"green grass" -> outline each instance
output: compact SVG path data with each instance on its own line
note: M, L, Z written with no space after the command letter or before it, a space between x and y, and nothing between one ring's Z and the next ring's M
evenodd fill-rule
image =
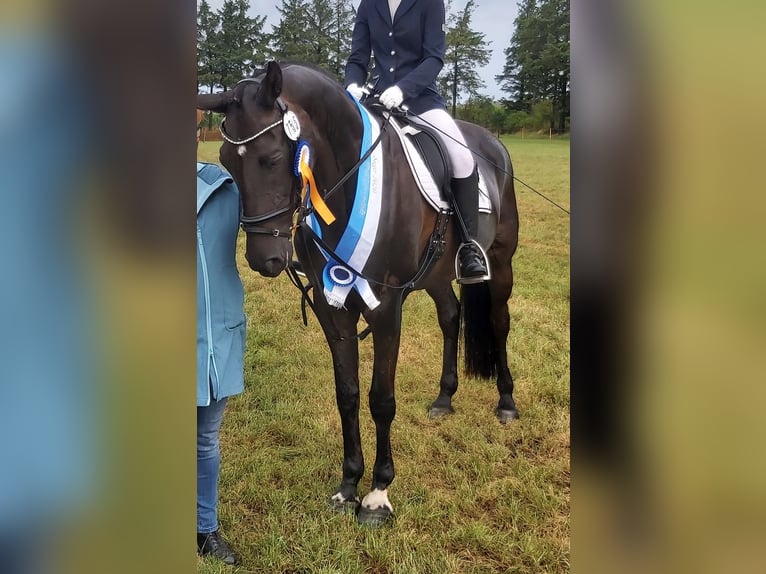
M222 466L220 482L220 516L223 532L243 558L241 571L341 573L557 573L569 570L569 225L567 216L517 183L521 227L519 248L514 259L515 287L510 303L512 326L508 346L510 366L516 382L515 397L522 419L504 427L493 416L498 394L493 383L462 379L454 401L455 415L439 421L429 421L425 411L437 394L441 360L441 338L432 301L422 292L412 294L405 303L402 340L396 384L397 414L391 431L396 477L388 492L397 516L392 525L375 530L358 526L353 516L334 513L327 504L341 476L342 444L329 352L316 319L310 316L308 329L301 324L298 292L284 276L268 280L247 269L241 236L238 258L246 293L246 311L249 319L245 394L230 400L222 431ZM567 208L569 204L569 140L505 137L517 176ZM360 485L360 496L368 491L374 459L374 428L366 402L372 359L371 339L360 343L361 429L367 471ZM219 143L200 144L199 159L216 162ZM199 560L199 572L206 574L232 571L209 560Z

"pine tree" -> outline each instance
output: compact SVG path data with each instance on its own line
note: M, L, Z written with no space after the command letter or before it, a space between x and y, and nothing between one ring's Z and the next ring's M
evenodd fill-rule
M331 32L333 39L332 54L329 63L328 69L341 81L344 75L346 62L350 53L351 38L355 19L355 12L352 4L350 0L333 0L333 10L334 20Z
M208 87L211 93L215 86L217 60L219 56L217 46L217 31L220 21L218 15L212 11L210 6L206 0L201 0L197 13L197 88L204 86Z
M566 128L566 118L569 114L570 45L569 40L569 0L523 0L519 6L519 12L510 44L504 51L506 58L504 69L495 79L501 83L501 89L509 95L508 108L531 112L535 107L535 116L548 122L551 128L556 122L559 132ZM540 110L550 110L543 114Z
M485 34L474 31L471 27L471 19L475 5L475 0L469 0L461 12L449 15L449 24L446 39L447 46L445 58L445 66L439 81L442 92L450 94L451 100L452 115L455 116L457 102L461 94L466 94L469 98L479 96L479 88L486 87L478 73L478 67L486 65L489 61L491 51L488 47L489 43L484 40Z
M506 61L502 73L495 78L501 85L501 90L509 94L512 103L511 108L528 111L531 109L532 96L535 91L533 84L533 73L535 55L540 51L539 44L540 35L538 28L539 22L537 0L523 0L519 6L518 15L514 22L515 28L510 44L504 51Z
M282 0L282 4L277 9L281 16L280 23L273 28L272 56L279 60L291 60L312 63L335 75L340 80L343 75L345 65L350 49L350 40L354 19L354 11L350 0Z
M281 17L278 25L273 26L271 48L270 54L273 59L282 60L308 61L310 46L307 36L309 0L282 0L281 5L276 8Z
M251 18L247 15L249 8L249 0L225 0L218 14L220 21L220 31L217 36L220 50L220 61L216 68L218 78L217 82L225 90L231 87L244 77L251 74L264 58L265 51L266 37L262 30L266 16Z
M332 33L335 18L330 0L309 0L309 8L307 16L307 29L305 33L309 40L309 50L306 61L328 69L334 44L334 37Z

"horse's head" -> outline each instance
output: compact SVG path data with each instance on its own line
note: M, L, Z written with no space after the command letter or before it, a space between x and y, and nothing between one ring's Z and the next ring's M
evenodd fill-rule
M293 212L297 208L299 199L298 181L293 172L295 149L294 117L280 97L282 90L282 70L276 62L269 62L265 74L239 82L233 89L219 94L198 95L197 108L223 113L225 118L221 125L224 141L220 150L220 161L232 175L240 190L243 208L241 221L247 234L246 258L251 268L265 276L274 277L286 268L292 256L290 233Z

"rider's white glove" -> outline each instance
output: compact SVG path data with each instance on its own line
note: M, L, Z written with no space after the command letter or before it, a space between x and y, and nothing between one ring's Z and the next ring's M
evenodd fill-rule
M356 83L351 83L346 89L356 100L360 100L364 94L364 90Z
M404 98L402 91L398 86L395 85L385 90L381 95L379 99L380 103L388 109L395 107L399 107L402 103Z

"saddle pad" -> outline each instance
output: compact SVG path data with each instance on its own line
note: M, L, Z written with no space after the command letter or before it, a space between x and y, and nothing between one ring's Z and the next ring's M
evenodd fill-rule
M425 162L417 148L408 136L421 131L411 125L401 126L394 117L390 117L390 123L401 142L409 165L423 197L432 208L438 211L451 209L449 203L442 198L438 186ZM492 213L491 206L484 178L481 169L479 169L479 211L485 213Z

